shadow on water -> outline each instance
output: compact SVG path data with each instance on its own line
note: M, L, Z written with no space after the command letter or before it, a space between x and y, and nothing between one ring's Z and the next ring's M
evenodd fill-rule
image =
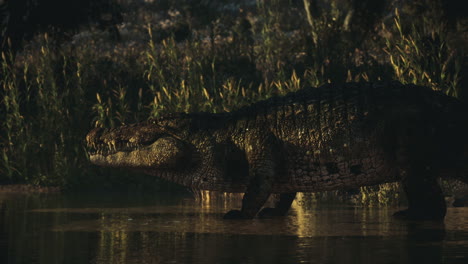
M0 195L0 263L301 263L468 263L468 208L449 208L445 223L417 222L407 222L395 220L390 216L398 208L374 207L355 207L335 204L315 205L295 203L291 213L286 218L237 221L222 221L223 213L239 205L239 199L231 196L220 199L204 199L199 202L188 196L168 194L141 195L131 194L69 195Z

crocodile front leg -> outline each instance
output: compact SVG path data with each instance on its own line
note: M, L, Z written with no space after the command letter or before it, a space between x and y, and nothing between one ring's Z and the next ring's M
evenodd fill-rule
M253 219L268 199L271 193L272 187L277 177L282 172L281 167L283 164L282 154L280 142L272 135L263 136L256 131L252 131L246 136L245 143L245 147L246 155L249 166L249 176L250 180L243 198L241 210L233 210L227 213L224 217L224 219Z
M271 186L268 179L264 177L268 176L260 173L255 173L254 171L255 178L251 181L243 198L242 202L242 206L241 210L232 210L224 215L224 219L251 219L255 217L255 216L268 199L271 193Z
M278 216L282 216L286 215L290 208L292 203L295 198L296 194L295 192L293 193L284 193L280 194L280 196L279 200L275 203L275 207L273 208L263 208L258 214L260 218L266 218Z

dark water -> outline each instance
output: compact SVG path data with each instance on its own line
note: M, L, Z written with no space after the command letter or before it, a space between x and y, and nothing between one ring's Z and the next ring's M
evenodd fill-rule
M229 221L220 219L224 212L240 201L229 199L207 199L196 201L188 196L168 194L142 195L128 194L74 195L8 195L0 193L0 263L303 263L468 263L468 208L449 208L445 224L405 222L392 219L391 214L398 208L366 208L341 205L307 205L296 203L290 215L281 219Z

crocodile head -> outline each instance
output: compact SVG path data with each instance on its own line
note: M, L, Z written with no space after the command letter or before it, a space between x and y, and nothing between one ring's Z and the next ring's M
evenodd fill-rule
M112 129L96 128L89 132L86 138L89 157L91 162L97 165L108 167L125 168L142 170L155 169L165 170L174 169L181 169L188 166L191 155L193 149L188 142L184 140L187 130L187 123L179 118L177 123L173 117L165 120L154 120L137 124L123 126Z
M194 189L215 190L230 190L234 191L243 190L245 183L241 175L247 175L247 167L244 155L235 146L225 143L219 143L216 139L225 142L221 138L227 136L224 130L218 130L228 122L224 115L212 115L204 113L197 114L174 114L146 122L110 129L96 128L89 132L86 138L89 157L91 162L99 166L128 169L160 177L165 179Z

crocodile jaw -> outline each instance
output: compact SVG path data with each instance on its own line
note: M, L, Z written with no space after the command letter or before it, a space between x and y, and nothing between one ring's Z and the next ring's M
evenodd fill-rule
M90 161L96 165L110 167L120 167L141 169L146 168L175 168L185 155L183 143L178 140L171 137L164 137L158 139L150 145L127 151L118 151L107 154L100 153L98 152L90 154Z

